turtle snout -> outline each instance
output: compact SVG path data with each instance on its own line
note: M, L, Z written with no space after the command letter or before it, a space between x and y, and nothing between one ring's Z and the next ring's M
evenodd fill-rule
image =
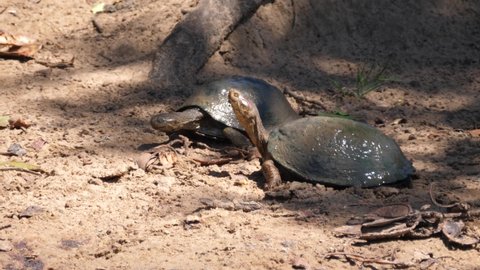
M190 130L195 131L200 128L200 121L204 115L200 110L196 109L190 109L178 112L164 113L158 114L153 116L150 121L151 125L153 128L167 133L176 132L183 130Z
M165 132L172 132L176 130L177 123L176 119L169 114L159 114L152 117L151 116L150 122L151 126L155 129Z

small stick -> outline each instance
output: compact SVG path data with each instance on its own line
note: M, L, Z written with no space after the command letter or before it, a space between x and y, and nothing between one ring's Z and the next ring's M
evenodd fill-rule
M8 225L2 225L0 226L0 230L6 229L12 227L12 225L10 224L6 224Z
M25 172L37 175L41 175L41 173L34 171L22 168L12 167L6 167L4 168L0 168L0 171L7 171L14 170L18 171Z
M430 184L429 191L430 198L433 204L434 204L439 207L444 208L451 208L456 206L460 203L455 203L447 205L442 204L438 202L435 198L433 194L433 189L435 182L431 182Z
M314 104L318 106L324 110L327 111L327 110L323 104L322 104L318 101L314 99L306 97L297 93L293 92L290 90L286 88L284 88L284 92L289 95L298 100L302 102L306 102Z
M350 260L357 261L361 262L363 264L368 263L372 263L386 265L392 265L394 266L403 268L415 266L413 265L415 264L411 263L396 261L391 261L379 258L373 258L365 257L361 255L352 253L340 252L336 252L338 253L329 253L325 256L326 258L343 256L348 259Z
M192 159L192 160L198 162L202 166L217 165L221 165L229 163L232 159L230 158L225 158L211 159L193 158Z

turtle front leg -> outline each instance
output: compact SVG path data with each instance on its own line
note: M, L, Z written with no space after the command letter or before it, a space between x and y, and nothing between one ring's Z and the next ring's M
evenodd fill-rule
M253 145L245 134L234 128L230 127L227 127L223 129L223 133L226 138L231 141L234 146L241 149L245 154L247 156L245 156L247 160L251 160L256 158L260 158L261 156L257 148Z
M265 190L271 190L280 185L281 181L282 182L280 173L278 169L275 165L273 160L269 159L270 160L265 160L262 164L262 170L264 177L266 181L265 186Z

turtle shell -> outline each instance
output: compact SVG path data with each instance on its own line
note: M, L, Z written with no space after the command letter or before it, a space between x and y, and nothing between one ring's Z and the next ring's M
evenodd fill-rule
M253 101L257 107L261 118L266 129L270 130L288 121L299 118L281 91L275 87L262 80L253 78L236 76L215 81L209 83L198 87L195 91L185 102L179 110L180 111L193 107L198 107L209 114L213 120L215 120L223 125L235 128L240 130L244 130L238 121L228 100L228 93L231 88L234 88ZM219 136L218 128L218 123L210 123L203 121L199 131L207 135L215 136Z
M335 117L318 116L299 119L288 123L271 132L268 143L268 150L276 162L288 170L308 181L340 186L349 186L370 187L395 182L406 179L414 172L411 162L406 158L397 144L393 140L369 125L351 120Z

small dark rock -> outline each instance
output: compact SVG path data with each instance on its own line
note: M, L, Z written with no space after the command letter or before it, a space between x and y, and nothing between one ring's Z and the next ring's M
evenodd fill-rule
M380 125L385 123L383 119L376 117L374 121L374 122L376 125Z
M7 152L10 154L21 157L22 156L24 156L27 152L20 144L14 143L8 148Z
M80 247L82 243L78 241L74 240L63 240L60 242L61 248L62 248L67 250Z
M307 270L311 268L304 258L298 257L297 257L292 260L292 268L296 269Z
M409 82L409 84L410 86L416 88L420 87L420 83L417 81L413 81L415 80Z
M0 240L0 252L7 252L12 250L13 249L13 245L8 241L4 240Z
M37 214L44 212L44 210L43 208L38 206L33 205L28 207L25 210L18 214L18 218L30 218Z

